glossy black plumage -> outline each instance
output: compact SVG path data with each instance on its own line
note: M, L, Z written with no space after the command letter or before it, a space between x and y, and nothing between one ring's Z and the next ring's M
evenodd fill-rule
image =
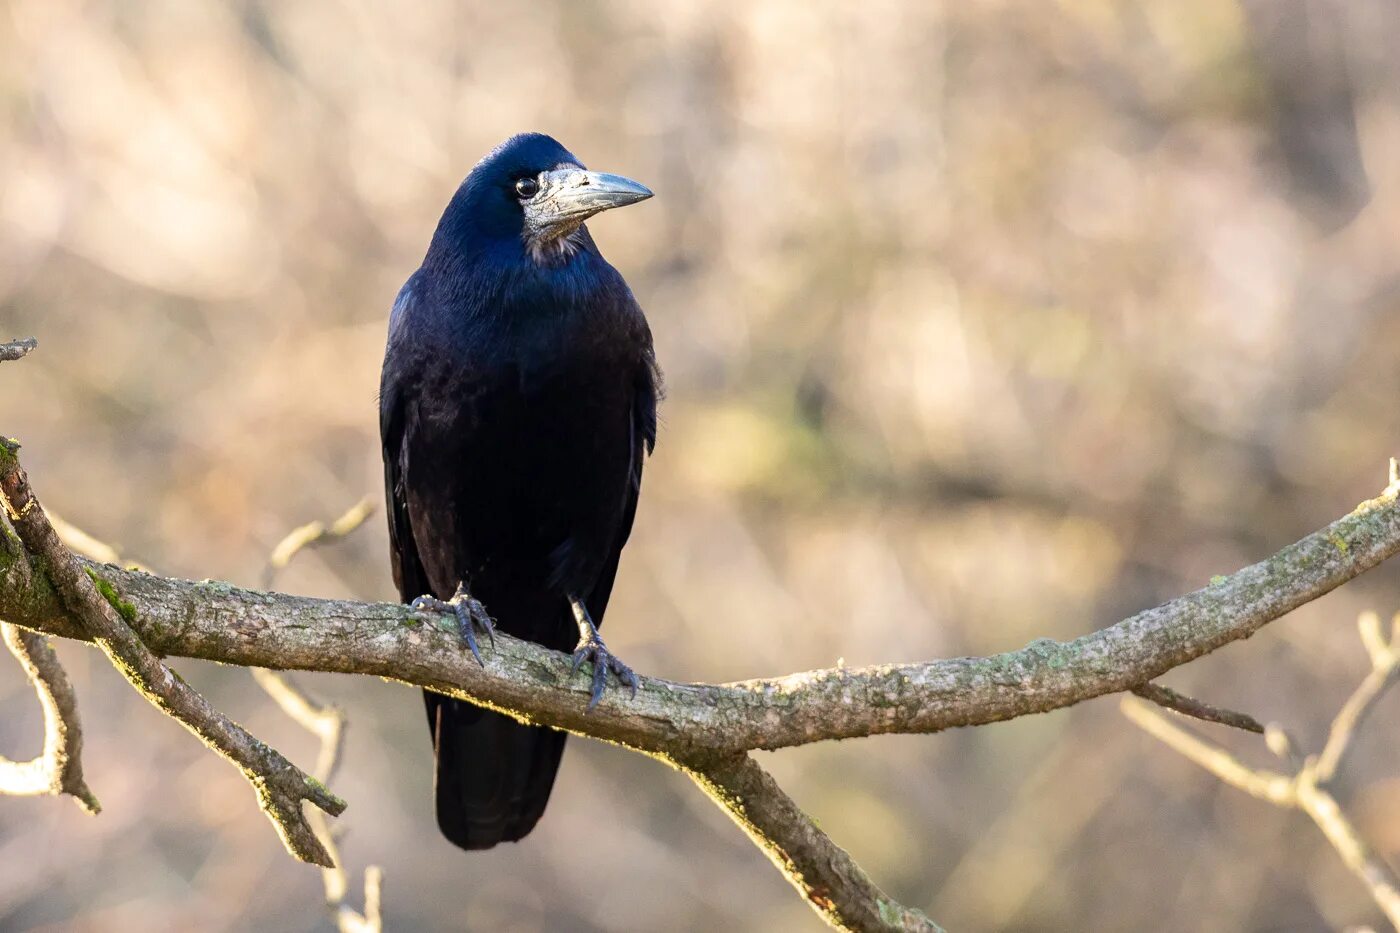
M531 240L517 182L578 161L551 138L533 134L511 138L476 166L448 205L420 269L406 282L393 308L381 384L381 425L394 578L406 602L426 593L447 600L462 580L504 631L567 652L580 633L568 600L576 595L600 624L637 505L644 456L655 442L658 379L647 322L620 274L605 261L583 225L560 225L564 238ZM452 842L471 850L521 838L537 823L547 801L563 748L565 734L529 726L428 691L424 695L436 747L436 818Z

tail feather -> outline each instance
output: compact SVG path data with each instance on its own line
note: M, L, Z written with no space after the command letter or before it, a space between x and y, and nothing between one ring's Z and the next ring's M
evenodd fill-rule
M423 691L434 742L436 816L441 831L453 844L468 850L488 849L499 843L520 840L532 830L545 809L561 759L567 734L553 729L523 725L509 717L439 694Z

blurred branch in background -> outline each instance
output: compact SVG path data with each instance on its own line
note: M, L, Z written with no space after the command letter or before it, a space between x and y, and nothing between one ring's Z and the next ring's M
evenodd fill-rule
M1373 667L1334 719L1321 754L1307 756L1293 775L1248 767L1221 746L1183 730L1137 700L1124 698L1121 710L1134 723L1226 783L1277 806L1301 810L1317 824L1349 869L1363 882L1389 921L1400 930L1400 877L1372 850L1342 811L1330 789L1362 723L1386 689L1400 679L1400 614L1392 620L1389 636L1383 634L1378 614L1367 612L1358 619L1361 637ZM1266 735L1268 747L1279 757L1296 763L1298 756L1285 730L1272 725Z
M271 589L280 571L284 570L302 550L333 544L360 528L375 511L377 506L377 498L366 496L327 526L323 522L314 521L301 526L288 533L273 549L262 577L262 589Z
M453 626L426 625L410 606L311 599L177 580L80 561L58 542L11 449L0 471L0 484L20 538L0 570L0 614L17 624L70 637L98 640L119 665L140 666L140 680L159 707L191 725L213 746L234 758L246 751L206 725L224 720L158 663L148 649L250 666L373 674L434 689L539 723L647 751L688 771L750 833L826 921L856 929L933 929L926 917L891 900L742 752L893 732L925 732L1014 718L1141 686L1166 671L1208 653L1346 582L1400 550L1400 465L1392 460L1388 487L1381 496L1271 557L1199 590L1070 643L1038 639L1022 650L991 657L823 671L729 685L687 685L647 679L639 697L612 696L593 710L588 687L570 684L568 656L502 634L485 664L463 653ZM328 775L341 724L288 689L274 694L333 744L321 757ZM332 860L321 842L288 837L308 827L287 817L284 800L273 808L289 850L329 868ZM345 804L276 755L272 779L299 775L307 797L338 814ZM1306 767L1289 792L1311 814L1325 811L1315 766ZM284 562L330 531L298 531L277 552ZM1349 705L1336 734L1345 737L1370 705L1365 698ZM1321 760L1333 768L1345 750L1345 738L1336 738ZM255 782L269 762L236 757ZM337 525L346 534L365 518L363 508ZM370 876L365 916L372 916L377 899ZM1382 656L1380 635L1366 636L1375 657ZM1390 668L1366 697L1376 695L1393 674ZM124 650L113 653L107 641L118 639ZM145 645L122 620L140 629ZM264 759L275 754L258 743Z
M328 788L339 766L347 725L344 715L336 706L317 703L286 675L261 668L250 669L254 680L288 716L319 739L321 744L313 776ZM348 878L342 866L336 833L318 807L305 811L307 821L329 855L333 865L321 868L326 901L341 933L378 933L382 928L381 904L382 872L378 865L365 868L363 915L345 903L349 891ZM301 550L337 541L356 531L375 510L375 501L368 496L337 518L328 528L323 522L312 522L294 529L273 548L263 577L269 587ZM49 519L64 544L76 553L102 563L115 564L151 571L121 555L118 548L49 513ZM43 640L42 635L2 623L8 644L11 631L28 640ZM8 789L8 785L0 785L0 793L18 794L22 791Z
M260 805L290 852L301 860L328 866L331 858L307 824L300 805L305 800L336 816L346 805L285 758L226 717L159 660L129 625L136 612L62 544L30 487L12 445L0 453L0 483L12 525L27 554L38 560L51 595L59 601L128 681L151 702L241 769L256 791ZM23 574L33 580L35 568L29 567Z
M329 787L339 765L347 724L343 712L334 705L317 703L287 675L263 668L253 668L251 672L256 682L290 718L320 739L321 746L314 772L320 782ZM381 904L382 870L376 865L367 866L364 876L364 913L359 913L346 903L349 891L348 877L343 867L335 830L319 810L307 811L308 822L330 855L332 864L321 869L326 903L332 912L340 933L380 933L382 926ZM375 499L367 497L344 513L328 527L323 522L312 522L293 530L272 551L263 578L265 588L272 588L277 576L302 550L340 540L358 529L375 510Z

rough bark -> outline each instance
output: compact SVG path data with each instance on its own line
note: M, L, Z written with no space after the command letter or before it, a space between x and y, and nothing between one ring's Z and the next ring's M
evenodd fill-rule
M367 674L446 692L534 722L677 757L788 747L817 741L890 733L927 733L1043 712L1135 687L1239 638L1341 585L1400 550L1400 484L1393 483L1381 496L1270 557L1193 592L1072 641L1035 640L1022 649L988 657L830 669L728 684L685 684L644 677L637 698L611 690L590 714L586 678L569 679L569 657L502 634L481 666L461 647L453 620L395 604L327 600L248 590L217 581L190 582L83 561L81 565L103 583L151 651L246 666ZM0 556L0 619L57 636L87 639L84 628L61 603L42 568L31 575L15 567L25 556L17 541L8 540L8 551Z

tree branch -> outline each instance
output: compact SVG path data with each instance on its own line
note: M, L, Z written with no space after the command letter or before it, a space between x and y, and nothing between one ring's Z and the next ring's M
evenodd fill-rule
M936 929L930 920L887 899L845 854L817 829L744 752L874 734L930 732L1015 718L1138 687L1174 668L1240 638L1400 552L1400 471L1392 463L1391 482L1382 495L1273 556L1199 590L1067 643L1043 639L998 656L820 671L723 685L683 684L647 678L635 700L613 691L590 714L588 685L570 679L568 656L501 634L483 666L462 650L454 620L400 605L317 599L246 590L213 581L188 582L81 560L29 527L43 513L14 478L24 478L11 450L1 458L0 488L8 494L24 542L0 536L0 617L37 631L88 640L92 615L105 625L125 616L124 635L158 654L187 656L253 667L370 674L451 694L528 721L648 751L687 770L752 835L827 920L859 929ZM366 917L378 898L376 879L368 878ZM99 599L88 575L109 599ZM336 806L344 805L314 784Z
M1147 705L1132 698L1123 698L1121 709L1128 718L1150 734L1228 784L1278 806L1301 810L1320 828L1346 865L1364 884L1389 921L1400 931L1400 877L1367 845L1327 787L1335 777L1362 719L1387 687L1400 678L1400 616L1395 621L1388 641L1381 635L1378 615L1365 613L1358 623L1372 663L1372 670L1334 719L1322 754L1306 758L1293 776L1265 769L1250 769L1224 748L1177 727ZM1281 758L1296 759L1293 744L1284 731L1272 726L1268 733L1268 746Z
M1133 723L1186 758L1208 771L1223 782L1257 798L1280 806L1291 807L1296 805L1296 790L1293 778L1275 771L1249 768L1223 748L1178 726L1140 700L1124 697L1120 705L1121 711Z
M0 362L19 360L37 348L37 340L33 338L22 338L0 344Z
M105 581L64 547L31 491L12 444L0 449L0 488L13 527L25 549L41 562L50 592L131 683L157 707L186 726L212 748L237 765L256 789L260 805L272 821L288 850L301 859L321 865L330 865L330 857L305 821L300 805L304 799L335 816L344 810L345 803L223 715L162 663L127 623L135 621L138 612L109 588ZM28 567L26 575L33 581L40 575Z
M289 717L320 739L321 745L314 774L323 785L329 786L339 765L347 726L344 714L335 705L315 703L297 684L284 674L263 668L252 668L251 673L257 683ZM349 884L338 846L336 831L321 812L313 809L307 815L308 821L330 856L333 865L322 868L324 896L340 933L381 933L383 926L381 907L382 872L378 866L367 866L364 875L364 914L357 912L347 903ZM375 501L367 497L339 517L328 527L322 522L313 522L293 530L272 550L263 578L263 585L271 588L279 571L286 568L303 549L341 539L358 529L375 510Z
M1258 734L1265 733L1265 727L1252 717L1246 714L1213 706L1164 686L1148 682L1132 688L1133 694L1157 705L1191 718L1215 723Z
M0 622L0 633L8 649L20 663L36 692L43 712L45 735L43 750L39 757L25 762L17 762L0 757L0 794L12 795L69 794L85 812L96 815L101 809L100 803L85 783L81 763L82 733L74 692L63 668L44 635Z
M320 599L246 590L216 581L183 581L80 560L80 564L134 610L133 626L153 652L248 666L370 674L454 695L533 722L668 755L731 753L877 734L931 732L1010 719L1132 688L1239 638L1357 576L1400 550L1400 485L1392 485L1381 496L1272 556L1206 587L1072 641L1036 640L1023 649L990 657L832 669L722 685L683 684L645 677L635 700L611 690L589 714L587 684L570 680L568 656L500 633L483 666L461 649L453 620L398 605ZM42 573L27 583L0 562L0 617L29 628L69 638L89 638Z
M1360 615L1358 626L1373 668L1359 685L1334 719L1327 740L1315 766L1317 782L1321 784L1329 783L1339 771L1360 726L1384 692L1400 679L1400 630L1400 614L1393 619L1391 635L1387 642L1381 634L1379 616L1372 611Z
M344 714L335 706L318 704L289 678L280 673L255 667L251 673L257 682L288 716L322 740L314 777L328 787L339 765L346 725ZM378 866L367 866L364 877L365 912L361 915L346 903L349 890L348 878L343 866L334 829L319 810L307 811L307 820L328 853L331 865L321 868L325 900L335 919L339 933L380 933L382 926L380 903L382 873Z
M69 793L83 809L95 815L101 811L100 803L85 783L81 764L82 732L75 693L65 671L44 635L0 621L0 635L11 653L21 665L34 688L42 709L45 731L44 745L40 756L27 762L16 762L0 757L0 794L20 796ZM7 575L15 581L33 585L34 576L27 560L11 561ZM0 515L0 540L12 551L18 550L21 544L13 539L9 524ZM9 449L0 438L0 453Z
M282 539L274 548L265 567L261 583L263 589L271 589L279 572L287 567L295 556L303 550L327 545L344 538L359 528L376 511L376 499L367 496L344 513L328 526L320 521L314 521L296 528Z
M742 753L676 762L750 838L828 924L839 929L866 931L913 931L920 933L943 933L941 928L921 912L901 905L881 891L843 849L834 843L748 754Z

